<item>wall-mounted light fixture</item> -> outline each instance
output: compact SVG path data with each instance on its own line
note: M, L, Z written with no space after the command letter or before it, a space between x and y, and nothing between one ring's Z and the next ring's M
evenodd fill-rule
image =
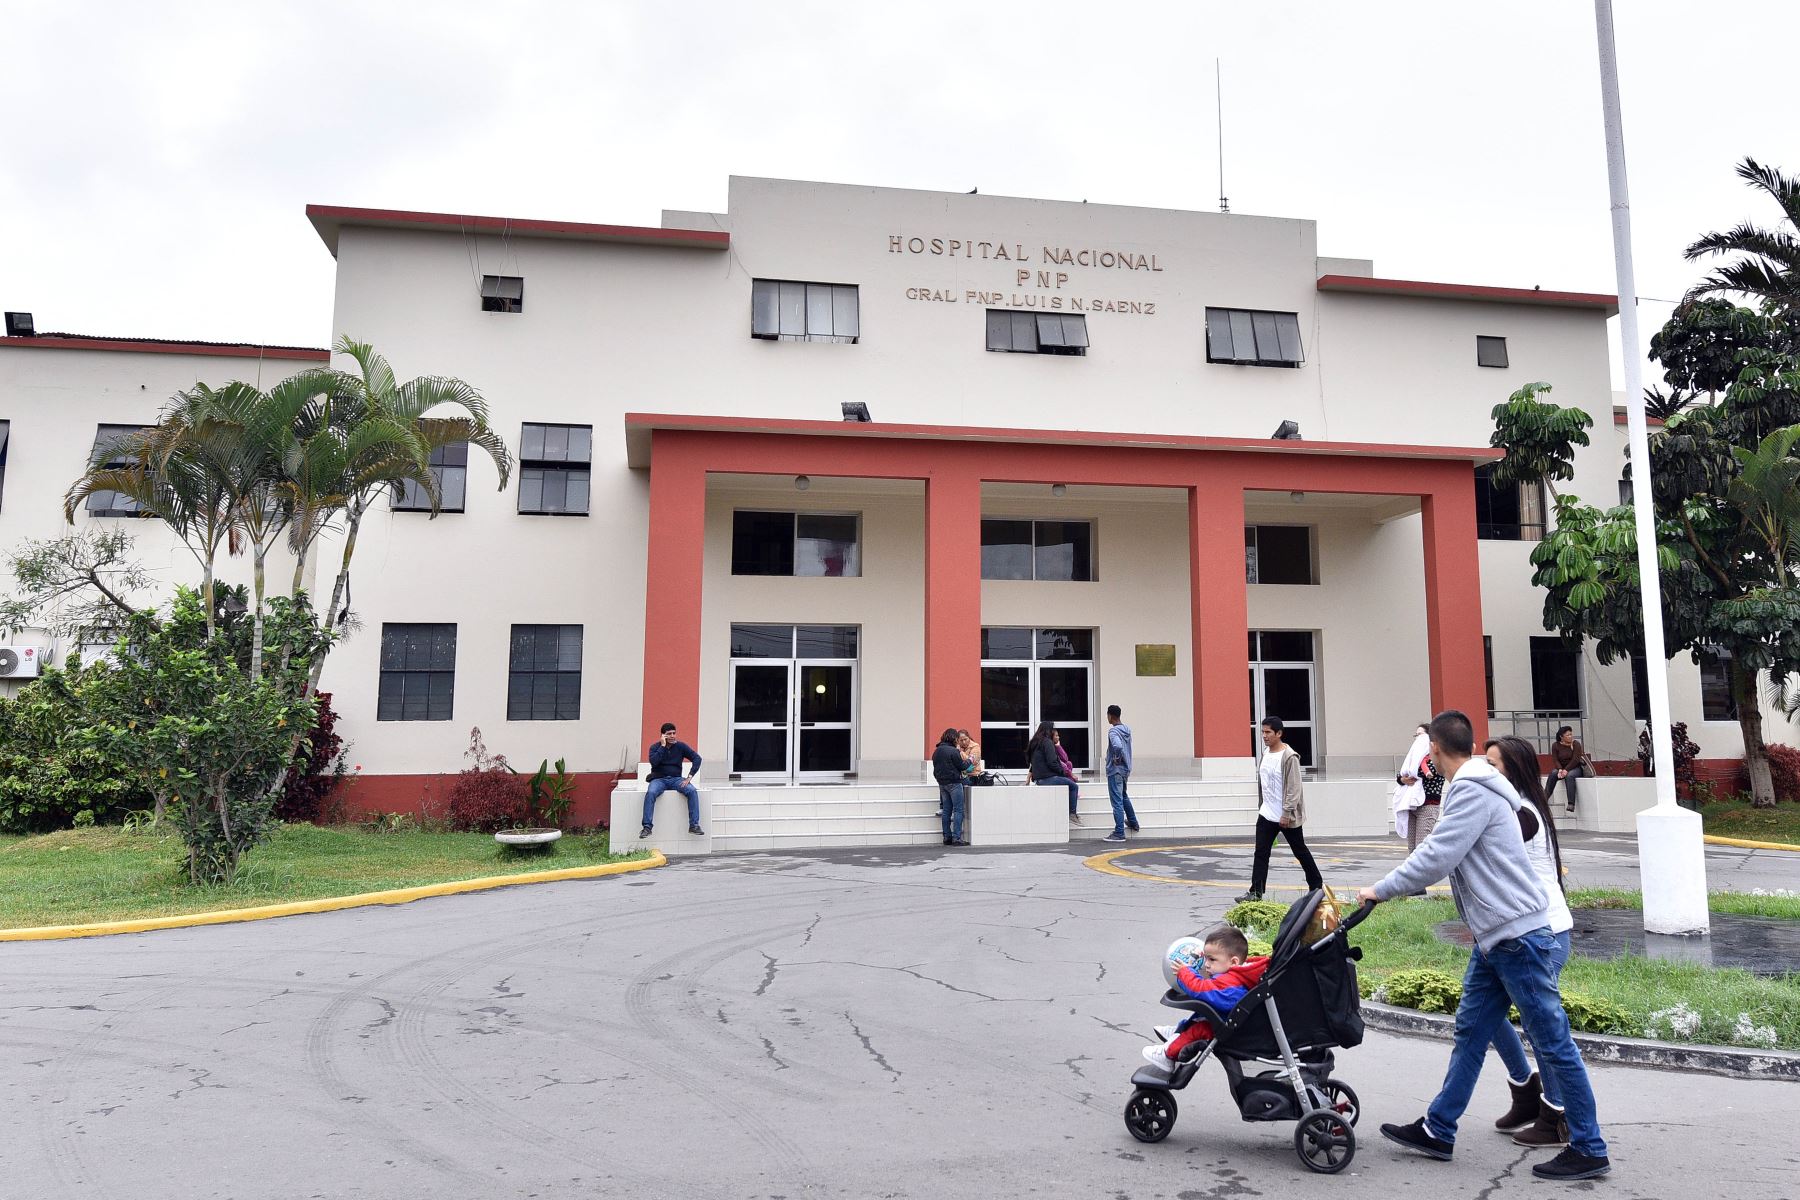
M1056 483L1051 486L1051 494L1055 497L1063 497L1066 493L1066 485L1061 483Z
M794 479L794 485L797 491L804 492L808 490L811 485L811 481L809 477L805 475L797 475Z

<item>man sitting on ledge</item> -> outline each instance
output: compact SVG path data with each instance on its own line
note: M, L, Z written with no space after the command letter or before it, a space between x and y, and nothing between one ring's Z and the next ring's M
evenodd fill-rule
M687 798L689 816L689 834L704 835L699 819L699 794L692 781L703 763L701 757L691 746L677 739L677 728L674 723L666 722L661 725L659 740L650 747L647 756L649 769L640 840L652 837L655 803L665 790L675 789ZM682 765L685 760L692 764L687 779L682 778Z

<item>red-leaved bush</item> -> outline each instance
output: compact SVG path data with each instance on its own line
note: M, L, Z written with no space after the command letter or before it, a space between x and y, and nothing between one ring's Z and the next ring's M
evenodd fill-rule
M1800 801L1800 750L1780 743L1768 743L1765 748L1772 779L1773 790L1778 801ZM1747 782L1747 767L1744 774Z
M488 753L479 728L471 729L470 747L464 754L473 764L459 774L449 793L445 816L451 828L459 831L492 832L512 827L524 818L527 804L527 784L509 765L504 755Z
M275 816L285 822L319 822L321 818L331 816L327 799L346 773L341 759L342 739L335 731L338 716L331 706L331 693L319 692L316 722L309 741L301 744L284 778L282 792L276 803Z

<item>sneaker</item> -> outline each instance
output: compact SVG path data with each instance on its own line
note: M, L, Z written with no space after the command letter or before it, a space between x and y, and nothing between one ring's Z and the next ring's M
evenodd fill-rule
M1564 1146L1569 1144L1569 1134L1565 1113L1540 1097L1535 1120L1514 1134L1512 1140L1517 1145L1542 1148Z
M951 844L958 847L966 847L970 845L969 841L965 838L959 838L953 840Z
M1165 1046L1169 1042L1173 1041L1177 1033L1176 1026L1157 1026L1153 1027L1153 1031Z
M1126 841L1126 838L1123 833L1111 832L1100 840L1110 843L1122 843Z
M1240 903L1263 900L1264 896L1263 892L1259 891L1250 891L1236 897L1236 902Z
M1534 1165L1532 1174L1541 1178L1568 1181L1584 1180L1605 1175L1610 1171L1610 1160L1604 1156L1589 1156L1578 1151L1571 1146L1564 1149L1551 1161Z
M1137 833L1142 831L1139 825L1135 823L1127 824L1127 830L1131 833Z
M688 831L691 835L704 836L705 832L703 828L697 824L689 825Z
M1160 1066L1166 1069L1172 1065L1172 1060L1168 1057L1164 1044L1144 1046L1142 1050L1143 1057L1153 1066Z
M954 839L947 837L943 838L944 846L951 846L955 844Z
M1426 1128L1424 1117L1406 1125L1383 1124L1380 1128L1381 1134L1389 1140L1404 1147L1441 1161L1449 1161L1453 1154L1453 1143L1434 1137ZM1572 1176L1572 1178L1580 1178L1585 1176Z
M640 830L639 836L640 840L649 839L652 835L653 831L651 826L646 824Z
M1079 827L1083 824L1080 818L1076 813L1071 813L1069 817L1069 824L1073 827Z

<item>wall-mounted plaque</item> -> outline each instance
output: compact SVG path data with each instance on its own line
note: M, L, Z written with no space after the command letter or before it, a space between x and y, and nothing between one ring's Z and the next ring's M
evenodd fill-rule
M1171 644L1139 644L1135 646L1136 668L1136 675L1140 677L1172 677L1176 675L1176 647Z

